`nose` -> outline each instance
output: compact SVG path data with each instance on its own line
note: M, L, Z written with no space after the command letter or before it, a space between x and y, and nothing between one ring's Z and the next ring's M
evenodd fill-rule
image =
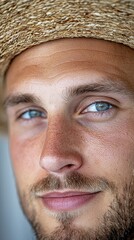
M56 127L52 128L54 127L49 126L47 130L43 148L42 147L42 151L40 161L40 166L48 172L50 173L61 174L69 173L69 172L78 170L81 167L82 163L82 159L80 154L76 148L74 143L75 137L73 133L70 130L68 131L64 124L64 128L60 126Z

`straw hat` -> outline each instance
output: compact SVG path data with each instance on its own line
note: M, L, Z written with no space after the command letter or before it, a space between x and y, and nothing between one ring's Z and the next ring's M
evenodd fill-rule
M112 41L124 44L134 49L134 0L58 0L1 0L0 3L0 85L0 106L2 101L2 82L5 73L12 59L26 49L32 46L55 39L65 38L84 37L88 38L90 37ZM5 120L1 110L0 113L0 128L3 128Z

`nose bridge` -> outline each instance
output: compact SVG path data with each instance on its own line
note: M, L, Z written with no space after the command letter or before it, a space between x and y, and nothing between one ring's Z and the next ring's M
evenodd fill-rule
M57 121L49 122L44 143L42 150L40 162L41 167L48 171L49 172L55 172L59 173L60 172L64 172L74 170L80 167L81 163L81 159L78 153L75 149L74 139L71 128L68 123L63 120L59 120Z
M58 120L54 122L50 122L47 129L46 136L44 144L44 153L49 155L52 154L58 154L66 149L67 151L67 142L69 143L67 139L68 139L68 135L67 133L69 130L67 125L64 120L60 120L56 119ZM71 140L71 135L70 137L70 142Z

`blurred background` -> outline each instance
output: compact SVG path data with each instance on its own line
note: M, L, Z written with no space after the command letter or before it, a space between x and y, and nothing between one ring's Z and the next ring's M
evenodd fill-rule
M30 226L23 214L20 206L19 203L18 197L16 192L15 183L12 171L8 147L8 140L6 136L2 135L0 135L0 240L35 240L34 235Z

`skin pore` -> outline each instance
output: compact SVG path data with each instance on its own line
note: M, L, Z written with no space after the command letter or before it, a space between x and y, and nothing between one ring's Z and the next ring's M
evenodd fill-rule
M33 227L38 240L68 240L114 240L133 239L134 235L134 150L134 76L133 72L134 60L133 50L125 46L101 40L89 39L63 39L42 44L25 51L13 60L6 75L5 92L5 105L8 121L10 147L14 173L16 178L16 183L22 207Z

